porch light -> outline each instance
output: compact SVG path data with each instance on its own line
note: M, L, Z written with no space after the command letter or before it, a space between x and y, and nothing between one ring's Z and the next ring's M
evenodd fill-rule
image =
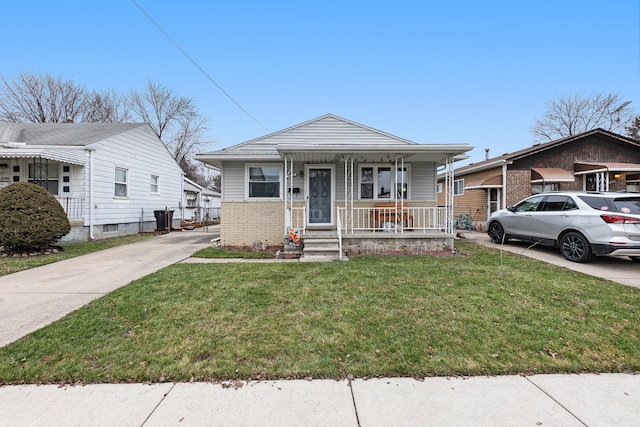
M619 179L624 175L620 173L616 173L615 175L614 173L614 179Z

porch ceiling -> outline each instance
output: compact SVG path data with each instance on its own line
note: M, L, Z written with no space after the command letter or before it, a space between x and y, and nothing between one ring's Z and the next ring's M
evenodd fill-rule
M575 175L584 174L602 172L640 172L640 164L627 163L603 162L596 163L575 163Z

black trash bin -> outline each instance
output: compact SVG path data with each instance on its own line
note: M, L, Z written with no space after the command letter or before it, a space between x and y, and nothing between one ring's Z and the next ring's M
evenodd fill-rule
M157 231L172 231L172 224L173 210L155 210L154 215L156 219Z

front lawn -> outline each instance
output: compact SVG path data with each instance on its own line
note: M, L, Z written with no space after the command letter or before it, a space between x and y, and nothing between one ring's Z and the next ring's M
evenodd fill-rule
M374 377L387 376L480 375L565 372L616 372L640 370L640 291L513 254L502 254L467 241L455 243L463 256L362 256L347 262L320 263L218 264L176 264L137 281L0 350L0 383L172 381L241 379Z

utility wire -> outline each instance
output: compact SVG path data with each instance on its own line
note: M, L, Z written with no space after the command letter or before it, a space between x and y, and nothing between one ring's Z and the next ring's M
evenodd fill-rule
M255 122L265 130L265 131L270 132L268 128L259 121L251 114L228 93L194 60L161 28L159 24L155 22L151 16L134 0L131 0L134 5L142 12L149 21L155 25L158 29L180 52L213 84L230 100L241 110Z

